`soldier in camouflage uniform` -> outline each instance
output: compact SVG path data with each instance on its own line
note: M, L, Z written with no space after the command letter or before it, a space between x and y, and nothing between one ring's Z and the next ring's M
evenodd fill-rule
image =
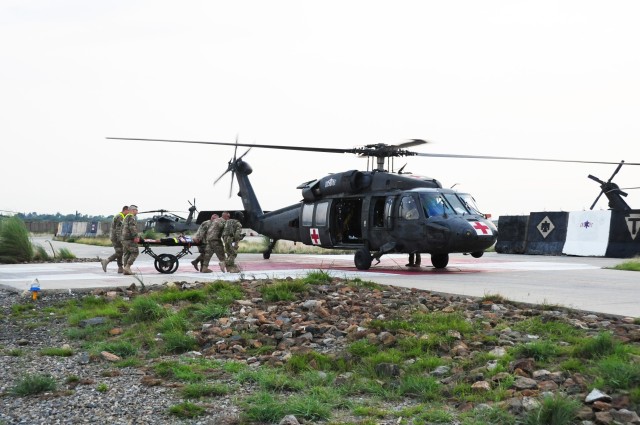
M220 217L214 213L209 221L208 219L201 224L193 238L195 242L200 243L197 248L198 248L199 254L191 263L197 271L200 271L202 267L202 261L204 257L205 249L205 243L206 245L205 237L210 226L215 219Z
M222 237L227 258L226 263L225 263L227 271L234 273L240 272L234 261L237 256L238 246L239 241L245 236L242 233L242 221L244 217L242 213L238 211L234 214L234 218L231 218L226 221Z
M208 229L205 239L206 243L202 266L200 271L203 273L210 273L213 271L209 269L209 263L214 253L216 255L219 261L219 266L222 272L226 272L225 261L225 256L224 247L221 239L226 220L224 216L229 217L229 212L223 213L221 218L214 219Z
M101 259L101 264L104 271L106 274L108 262L109 263L115 260L118 266L118 273L123 273L123 246L121 240L121 231L124 218L128 212L129 206L124 206L121 212L115 215L113 219L110 231L110 239L116 252L106 259Z
M132 275L131 267L139 254L138 243L141 239L137 228L137 220L136 216L138 212L138 207L135 205L129 205L129 212L125 217L123 221L122 232L122 243L124 251L123 257L124 271L124 275Z

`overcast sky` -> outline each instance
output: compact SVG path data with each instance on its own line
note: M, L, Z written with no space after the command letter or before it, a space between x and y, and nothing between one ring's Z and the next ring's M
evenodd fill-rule
M46 213L112 215L125 204L136 203L140 208L185 211L195 197L197 209L242 208L239 198L229 197L230 176L213 185L234 153L230 147L113 141L105 137L155 138L253 143L348 148L379 142L394 144L418 137L432 142L414 149L420 152L640 162L640 3L636 1L334 1L312 2L290 1L47 1L3 0L0 4L0 138L2 145L0 210ZM494 215L520 215L535 211L577 211L589 208L599 192L599 185L586 177L589 173L607 181L616 166L412 157L395 161L413 173L428 176L472 194L483 211ZM298 184L334 172L366 168L366 160L347 154L324 154L253 149L245 158L252 165L255 190L264 210L273 210L301 200ZM640 166L624 166L614 180L622 187L640 187ZM627 203L640 210L640 190L630 190ZM603 196L596 208L608 208Z

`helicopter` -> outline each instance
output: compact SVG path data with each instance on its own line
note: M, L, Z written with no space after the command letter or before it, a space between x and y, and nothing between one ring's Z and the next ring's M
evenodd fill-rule
M594 208L601 196L604 194L608 200L608 205L610 210L619 211L628 211L633 210L623 198L628 196L628 193L623 191L626 190L638 189L639 187L621 188L616 184L612 182L613 179L624 165L625 161L621 161L607 182L606 182L590 174L589 173L588 178L600 184L601 191L591 206L590 211Z
M404 172L404 166L394 173L393 162L395 157L414 156L609 164L618 164L609 162L490 156L421 153L406 149L429 143L421 138L394 145L379 143L353 148L328 148L237 143L176 140L109 137L107 139L235 146L233 157L225 170L215 182L231 171L231 184L237 180L244 209L243 227L248 227L271 239L263 257L268 260L278 240L287 240L329 249L354 250L354 265L360 270L369 270L374 260L379 261L382 255L392 253L429 253L434 269L447 268L450 253L464 253L478 259L497 241L498 231L488 215L481 212L471 194L444 187L437 179ZM352 170L336 173L304 182L297 186L302 195L302 201L267 213L263 211L249 178L253 170L244 158L252 148L260 148L329 153L348 153L367 158L368 171ZM240 146L250 148L237 158L237 150Z
M175 214L174 212L162 209L139 212L139 214L152 213L159 213L159 215L155 215L150 219L146 220L144 228L144 231L151 230L158 233L162 233L168 236L172 233L182 233L188 231L197 231L198 227L199 227L194 220L194 216L197 209L195 205L195 197L193 203L188 201L190 205L188 217L186 219Z

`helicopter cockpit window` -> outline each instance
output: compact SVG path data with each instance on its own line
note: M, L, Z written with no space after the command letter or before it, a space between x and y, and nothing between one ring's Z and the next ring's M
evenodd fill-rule
M417 204L414 198L410 196L404 196L401 201L399 215L406 220L415 220L419 218L419 214Z
M420 196L423 207L425 214L429 217L441 216L450 211L450 206L449 208L447 204L443 197L440 193L424 193L420 195Z
M321 202L316 205L315 218L315 225L318 226L326 226L327 222L327 220L328 202Z
M314 204L305 204L303 205L302 214L302 225L305 226L312 226Z
M474 198L469 194L463 193L459 193L458 196L460 197L467 208L472 214L482 215L476 203Z
M443 194L445 198L452 207L455 212L455 214L460 215L470 214L469 213L469 212L463 203L463 201L454 194L447 194Z

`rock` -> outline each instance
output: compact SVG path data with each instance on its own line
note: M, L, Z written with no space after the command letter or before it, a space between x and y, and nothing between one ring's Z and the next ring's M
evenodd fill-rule
M611 402L611 397L608 395L602 392L597 389L593 389L586 397L585 399L585 403L592 403L598 400L599 401Z

